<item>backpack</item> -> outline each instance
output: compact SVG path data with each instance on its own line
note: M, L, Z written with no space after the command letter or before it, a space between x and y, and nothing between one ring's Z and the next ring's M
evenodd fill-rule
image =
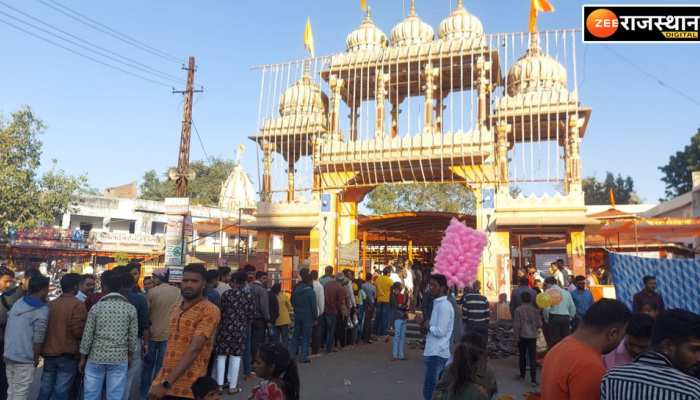
M269 303L269 307L270 321L273 325L279 316L279 304L277 298L277 297L273 292L269 291L268 290Z

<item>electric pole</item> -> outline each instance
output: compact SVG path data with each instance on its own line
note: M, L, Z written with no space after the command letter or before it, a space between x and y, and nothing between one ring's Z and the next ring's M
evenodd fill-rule
M177 168L169 173L171 179L176 181L176 197L187 197L188 187L188 182L194 178L194 172L190 170L189 166L190 144L192 121L193 94L202 92L204 90L194 90L195 59L190 55L187 68L182 67L188 71L186 89L183 91L177 91L173 90L173 93L184 94L183 116Z

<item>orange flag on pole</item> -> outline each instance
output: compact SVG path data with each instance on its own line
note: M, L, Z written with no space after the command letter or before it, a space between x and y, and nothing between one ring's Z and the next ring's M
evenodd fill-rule
M360 4L362 11L367 11L367 0L360 0Z
M529 32L533 33L537 31L537 16L538 12L553 12L554 8L549 0L530 0L531 2L530 12L529 27Z
M615 195L613 189L613 188L609 188L609 192L610 206L614 209L616 205L615 200Z

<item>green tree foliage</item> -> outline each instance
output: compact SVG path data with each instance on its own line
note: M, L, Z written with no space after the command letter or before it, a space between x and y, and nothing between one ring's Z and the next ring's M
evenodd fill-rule
M189 196L194 204L207 205L218 205L219 199L222 184L227 178L235 166L235 162L216 158L212 158L209 162L199 161L195 161L190 164L190 168L194 170L196 175L195 179L189 182ZM162 174L160 178L155 170L149 170L144 174L142 182L140 186L140 199L161 201L168 197L173 197L175 194L175 183L167 178L167 170Z
M44 132L46 127L40 119L36 118L29 107L24 107L11 115L11 119L7 120L0 116L0 234L10 228L23 229L55 223L60 215L69 210L75 205L73 195L86 188L86 178L82 176L76 177L68 176L64 171L57 168L55 159L51 168L42 175L37 174L41 165L42 143L38 136Z
M605 179L601 182L594 177L584 178L582 184L585 197L585 203L589 205L605 205L610 203L610 199L609 192L612 187L616 204L639 204L640 200L634 189L634 180L629 176L623 178L619 173L616 178L611 172L607 172Z
M700 127L694 136L692 136L690 145L685 146L683 150L675 153L675 155L670 156L668 164L659 168L664 174L662 180L666 185L665 192L667 199L673 198L692 190L692 171L700 169Z
M475 208L474 194L465 185L445 183L433 183L425 184L413 183L408 184L378 185L367 197L365 206L375 214L382 214L406 211L435 211L459 213L473 213Z

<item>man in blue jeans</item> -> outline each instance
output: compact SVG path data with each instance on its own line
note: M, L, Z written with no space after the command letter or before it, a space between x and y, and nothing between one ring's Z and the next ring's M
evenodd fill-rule
M296 361L303 363L309 363L309 351L312 327L317 318L317 311L316 298L312 283L314 281L307 268L303 268L300 272L301 282L297 284L292 293L291 301L294 311L294 328L293 339L290 351L291 355L295 358L301 351L301 358Z
M63 276L60 281L62 293L60 297L50 302L48 306L49 310L49 315L46 339L42 348L42 355L44 362L39 400L68 400L76 377L78 373L78 365L80 357L79 346L86 320L87 312L84 304L76 296L81 278L80 274L70 273Z
M127 298L119 293L125 280L121 272L107 271L102 274L101 282L106 295L96 304L92 307L88 315L80 347L81 358L80 369L84 371L84 400L97 400L101 399L103 385L106 381L106 400L122 400L127 388L127 376L129 360L129 354L138 354L139 349L137 311Z
M429 286L432 297L434 297L432 311L427 331L426 344L424 352L426 367L426 372L423 389L424 400L431 400L437 382L450 356L450 351L451 337L454 321L454 309L447 297L448 289L446 277L439 274L431 275Z

